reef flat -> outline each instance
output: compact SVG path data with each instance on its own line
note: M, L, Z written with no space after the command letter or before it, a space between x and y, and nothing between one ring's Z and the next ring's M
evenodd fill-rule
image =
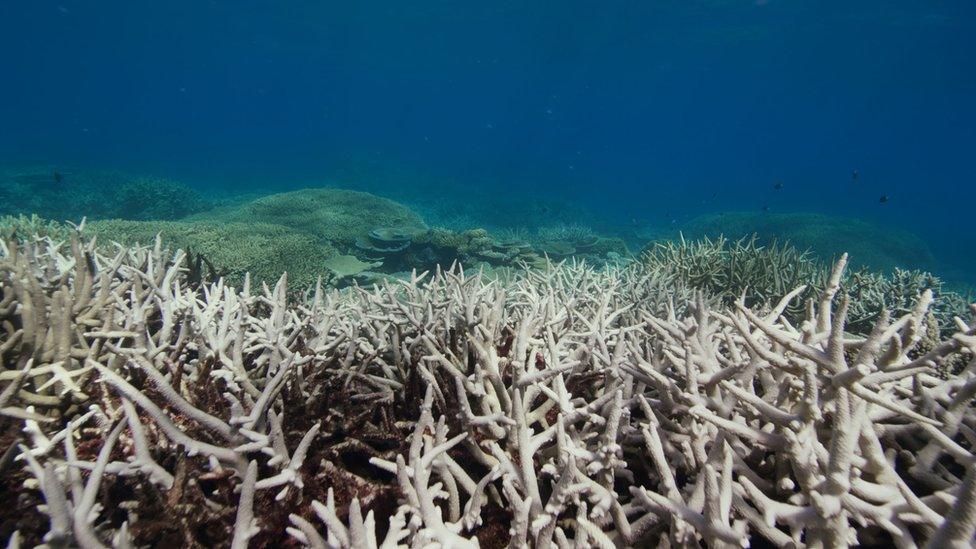
M44 543L50 546L232 546L304 545L313 547L688 546L968 546L976 529L976 410L976 324L956 316L948 337L932 322L933 290L922 290L905 311L880 310L866 329L847 329L862 298L849 292L843 256L812 293L803 285L774 297L729 299L692 288L699 259L675 267L667 249L630 263L597 267L572 261L516 271L510 277L488 277L455 267L344 289L291 287L288 275L272 284L232 286L160 240L149 246L99 244L81 231L60 240L21 231L0 244L0 499L0 534L14 545ZM717 257L717 273L733 283L742 271L729 258L751 258L759 268L772 260L746 243L734 248L704 242L695 257ZM388 245L403 237L389 232Z

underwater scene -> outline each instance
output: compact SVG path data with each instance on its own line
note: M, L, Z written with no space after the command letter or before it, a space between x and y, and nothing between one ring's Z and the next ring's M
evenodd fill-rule
M673 0L426 2L39 0L0 3L0 543L7 547L311 547L315 548L476 547L976 547L976 101L976 4L955 1Z

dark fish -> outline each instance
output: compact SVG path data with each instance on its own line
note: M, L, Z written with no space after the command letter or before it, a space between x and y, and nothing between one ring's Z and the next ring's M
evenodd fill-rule
M54 181L59 184L63 182L63 174L57 171L56 170L53 174Z
M783 186L784 186L782 182L776 182L773 187L775 190L779 190L783 188Z
M770 207L768 205L764 205L763 207L762 205L762 209L765 213L766 212L770 211Z
M852 180L856 181L858 179L859 175L859 170L855 169L852 172Z
M889 196L887 195L882 195L880 199L879 200L880 203L885 203L889 201Z

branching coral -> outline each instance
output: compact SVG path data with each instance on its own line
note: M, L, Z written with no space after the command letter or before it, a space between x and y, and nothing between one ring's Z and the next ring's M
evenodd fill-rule
M223 223L200 221L144 221L104 220L88 223L85 233L95 237L105 245L115 242L130 245L153 243L157 235L161 235L168 245L199 253L211 261L218 271L227 273L228 282L239 286L248 272L257 281L273 283L287 269L296 285L308 286L313 284L318 276L326 272L324 262L338 253L329 243L317 241L310 236L275 225L256 222L244 223Z
M726 307L672 288L667 273L647 267L595 270L583 264L560 264L502 281L470 276L459 268L342 292L289 293L287 277L256 292L215 284L188 285L179 260L164 255L162 246L123 248L110 257L75 239L68 248L42 238L0 246L0 439L10 446L0 474L4 493L17 494L28 513L2 523L17 540L89 547L144 544L262 546L289 538L311 547L532 546L738 546L767 543L777 546L841 547L856 544L968 546L976 523L976 412L976 328L959 321L957 334L919 353L933 296L928 291L904 315L881 314L867 336L855 337L844 330L852 303L841 287L845 261L840 261L797 322L783 316L803 286L762 310L739 301ZM949 381L931 375L939 364L959 357L969 364Z
M825 290L831 269L816 259L808 252L802 252L790 245L774 242L764 245L754 236L733 241L723 238L687 241L683 239L655 243L646 250L641 260L645 265L666 272L689 287L701 290L729 305L743 297L747 306L754 307L770 306L799 285L805 287L785 310L787 320L795 322L804 319L806 301ZM862 335L869 333L882 311L887 310L894 315L910 312L924 292L931 291L934 299L930 311L944 338L956 331L955 316L965 316L969 303L959 294L945 290L939 278L927 272L896 269L889 275L861 269L844 275L840 284L852 297L846 329L850 332Z
M788 245L774 243L769 246L759 245L755 237L733 241L723 238L686 241L683 237L677 241L657 242L646 250L642 259L644 263L672 272L676 278L683 281L691 287L717 297L730 304L744 295L748 306L771 304L799 286L806 287L796 301L786 306L793 317L802 316L805 301L824 287L828 273L811 256Z
M835 260L840 249L850 254L855 269L866 268L888 272L898 267L929 268L936 263L931 250L919 236L891 225L879 226L860 219L802 212L776 213L765 211L725 212L704 215L691 220L681 226L682 233L695 239L705 236L723 235L733 240L757 236L761 245L787 241L802 250L808 250L817 258L824 261Z

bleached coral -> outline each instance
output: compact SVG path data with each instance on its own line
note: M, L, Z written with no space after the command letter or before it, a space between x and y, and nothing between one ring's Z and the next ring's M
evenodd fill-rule
M976 391L976 327L958 321L958 333L920 354L912 353L924 336L931 293L898 318L883 313L866 338L844 332L851 300L841 291L842 259L799 323L782 316L802 286L763 310L717 304L672 288L661 271L639 267L599 270L575 263L528 272L503 283L453 269L341 292L290 293L286 277L256 293L218 283L193 287L164 248L122 248L110 257L75 239L68 248L40 239L0 245L0 410L3 433L20 431L16 463L0 471L5 487L27 474L21 490L40 512L19 518L20 538L38 530L49 545L136 545L178 539L182 544L231 543L236 547L265 545L285 535L312 547L472 546L502 542L515 546L647 546L651 544L741 546L762 541L778 546L837 547L863 543L968 547L976 524L976 415L971 404ZM969 362L959 375L946 381L931 374L938 365L957 356Z

